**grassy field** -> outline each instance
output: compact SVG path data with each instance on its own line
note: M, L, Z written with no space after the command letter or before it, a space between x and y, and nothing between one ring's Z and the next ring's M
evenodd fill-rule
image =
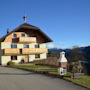
M29 69L35 71L45 71L53 73L57 73L55 74L59 73L57 72L57 68L48 66L40 65L17 65L13 66L13 67L25 69Z
M16 66L12 66L16 68L29 69L35 71L40 71L43 72L41 71L47 72L51 74L53 74L60 75L58 73L58 69L54 67L49 66L37 65L14 65ZM84 76L83 78L79 79L73 79L67 76L70 76L72 74L68 72L68 74L64 76L64 80L65 79L72 82L85 87L90 88L90 76Z
M90 76L84 76L83 78L79 79L75 79L64 77L65 79L77 84L85 87L90 88Z

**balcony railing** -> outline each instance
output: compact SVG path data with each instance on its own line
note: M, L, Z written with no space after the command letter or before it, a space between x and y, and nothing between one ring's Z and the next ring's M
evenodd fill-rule
M12 42L25 43L36 43L36 37L16 37L18 38L14 38L13 37Z
M48 49L46 48L23 48L22 50L22 54L34 54L47 53L48 51Z
M3 50L4 55L24 55L28 54L26 55L31 54L36 54L47 53L48 51L48 49L46 48L21 48L23 49L17 48L7 48Z
M16 48L7 48L5 49L4 50L4 55L16 55L20 54L20 49Z

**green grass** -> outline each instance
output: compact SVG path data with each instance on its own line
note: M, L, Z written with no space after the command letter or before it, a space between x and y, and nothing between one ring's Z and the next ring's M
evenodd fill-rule
M85 87L90 88L90 76L84 76L83 78L79 79L74 79L67 77L65 77L65 79L77 84Z
M25 69L29 69L35 71L44 71L57 73L57 68L48 66L38 65L14 65L13 67Z
M32 69L35 68L33 69L38 68L51 68L49 66L45 66L37 65L15 65L15 67L28 69Z

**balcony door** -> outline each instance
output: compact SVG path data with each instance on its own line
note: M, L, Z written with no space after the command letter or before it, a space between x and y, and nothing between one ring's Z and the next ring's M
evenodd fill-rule
M24 63L28 63L29 61L29 55L25 55L24 59Z

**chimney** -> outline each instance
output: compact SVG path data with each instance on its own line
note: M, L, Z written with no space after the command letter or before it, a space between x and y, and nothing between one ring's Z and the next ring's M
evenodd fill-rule
M9 28L7 28L7 35L9 32Z

